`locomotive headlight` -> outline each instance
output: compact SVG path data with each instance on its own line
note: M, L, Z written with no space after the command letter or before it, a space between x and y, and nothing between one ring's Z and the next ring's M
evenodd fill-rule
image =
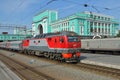
M75 53L73 56L74 57L76 57Z

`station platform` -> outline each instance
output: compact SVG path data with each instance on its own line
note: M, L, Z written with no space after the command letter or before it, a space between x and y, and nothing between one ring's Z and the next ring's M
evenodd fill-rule
M120 56L119 55L115 55L101 54L97 54L85 53L81 53L80 62L83 63L91 64L96 65L108 67L118 69L120 69Z
M0 61L0 80L21 80L17 75L8 68L7 67L7 66Z

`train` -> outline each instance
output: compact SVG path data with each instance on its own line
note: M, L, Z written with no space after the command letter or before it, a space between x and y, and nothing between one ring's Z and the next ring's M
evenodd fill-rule
M77 33L70 31L61 31L63 32L51 33L41 34L34 36L36 37L29 38L19 41L0 42L0 48L14 51L20 51L18 52L26 54L30 55L43 56L50 59L58 60L64 62L79 62L80 58L81 41L80 37Z
M82 44L81 48L81 52L85 52L98 53L102 53L106 54L104 53L109 54L120 54L120 38L104 38L102 39L85 39L81 40L81 46Z

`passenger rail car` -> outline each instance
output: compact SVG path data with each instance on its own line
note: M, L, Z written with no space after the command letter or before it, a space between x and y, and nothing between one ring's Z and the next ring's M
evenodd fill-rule
M6 44L6 46L1 46L2 43L0 43L0 47L2 47L6 48L20 51L26 54L30 54L40 56L44 56L51 59L55 59L67 62L77 62L79 61L80 53L81 44L81 40L79 35L73 32L69 31L62 31L64 32L53 33L41 34L37 35L34 37L30 39L24 39L26 40L15 42L17 41L7 42L2 42ZM8 45L10 46L7 46Z
M22 50L22 45L21 47L22 41L12 41L10 42L0 42L0 48L11 50L15 51L19 51Z
M114 54L118 53L116 54L120 54L120 38L106 38L104 39L89 39L81 40L81 44L82 46L81 47L83 51L88 51L91 52L89 51L94 52L105 52Z

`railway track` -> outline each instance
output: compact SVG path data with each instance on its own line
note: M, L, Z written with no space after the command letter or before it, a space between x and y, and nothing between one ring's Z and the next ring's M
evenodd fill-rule
M105 76L112 77L116 79L120 80L120 69L111 68L102 66L95 65L82 63L76 63L78 64L74 63L70 64L71 63L66 64L68 63L63 63L58 61L46 59L47 58L41 58L41 59L51 63L51 62L58 65L62 65L66 67L69 67L78 69L83 70L89 72L91 72Z
M14 72L23 80L55 80L53 78L46 75L38 71L37 71L32 67L26 65L22 63L12 59L8 57L1 54L0 55L0 60L3 62Z
M80 64L72 65L72 66L83 69L87 71L94 72L98 74L100 74L106 76L113 77L119 80L120 80L120 70L119 69L115 69L101 66L94 65L81 63Z
M57 65L61 65L67 67L79 69L87 72L92 72L91 75L92 73L99 74L105 76L112 77L116 79L120 80L120 70L118 69L111 68L100 66L88 64L81 63L75 64L74 63L72 64L67 63L69 64L65 63L63 63L58 61L46 59L47 58L33 56L22 54L20 55L28 56L33 58L37 58L47 62L53 63ZM50 80L52 80L51 78Z
M64 65L62 66L74 68L82 70L89 72L91 72L105 76L112 77L116 79L120 80L120 69L111 68L102 66L95 65L82 63L78 63L77 64L75 63L74 63L70 64L72 63L67 63L53 60L51 60L41 57L43 58L39 57L41 58L35 56L31 56L33 57L41 59L45 61L59 65Z

